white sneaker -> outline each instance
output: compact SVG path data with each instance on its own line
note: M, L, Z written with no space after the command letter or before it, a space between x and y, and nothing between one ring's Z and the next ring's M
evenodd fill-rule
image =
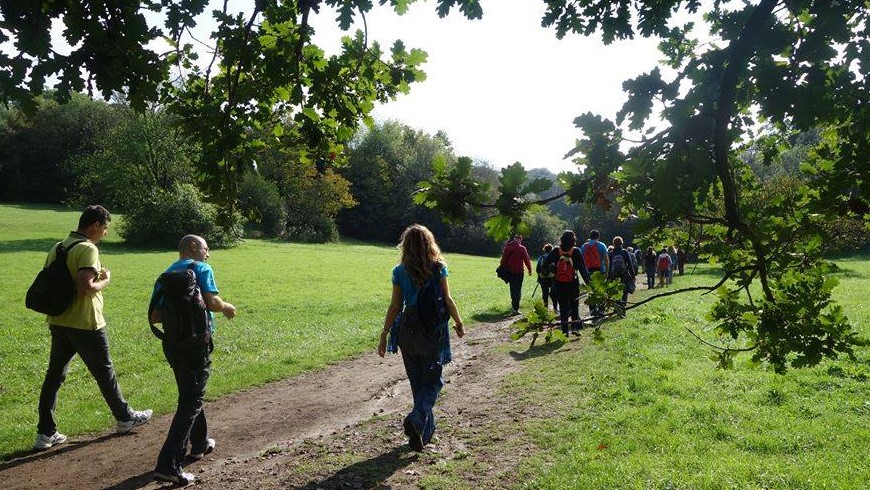
M42 450L47 449L55 445L61 444L67 442L67 437L56 431L51 435L37 434L36 439L33 446L33 449L38 450Z
M185 486L190 484L195 481L195 477L193 474L183 471L178 474L167 474L155 471L153 474L154 479L160 482L174 483L178 485Z
M189 454L189 458L193 460L201 460L204 456L213 452L216 446L216 441L212 438L208 438L206 446L201 452L196 453L192 452Z
M116 431L118 433L126 433L137 427L144 425L149 421L152 415L152 409L147 409L142 411L132 411L130 419L126 421L117 420Z

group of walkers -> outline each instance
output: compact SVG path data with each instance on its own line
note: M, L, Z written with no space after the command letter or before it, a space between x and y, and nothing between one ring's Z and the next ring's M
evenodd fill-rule
M203 403L211 362L215 324L213 312L222 313L228 320L235 317L236 307L220 298L212 269L207 262L211 252L204 238L187 234L178 242L179 258L160 275L153 288L148 319L156 335L162 339L162 350L173 371L178 391L177 408L164 443L158 455L153 477L159 481L185 485L192 483L196 477L182 468L187 461L200 459L216 449L216 441L209 433ZM403 421L403 429L412 450L420 451L431 441L436 427L433 409L444 383L441 370L451 359L448 323L451 318L458 338L465 334L462 320L449 289L447 264L433 235L426 227L414 224L404 231L399 242L400 260L392 272L392 295L377 350L379 356L400 351L413 396L413 408ZM63 314L47 316L51 340L50 358L39 400L39 419L34 449L44 450L66 442L68 438L58 431L54 418L58 390L65 379L73 356L78 354L94 377L115 418L117 433L128 432L147 423L153 410L132 410L121 393L110 354L103 313L103 289L109 285L111 274L100 262L97 244L105 237L111 221L110 213L102 206L92 204L82 212L77 230L53 247L46 258L45 267L53 263L59 251L74 282L75 296ZM169 327L181 323L179 316L188 315L187 307L172 306L170 295L178 293L178 283L171 283L169 279L189 277L189 286L182 293L192 306L193 316L202 316L204 332L182 339ZM424 348L410 345L406 334L409 325L430 324L428 316L436 316L435 337L423 337ZM432 286L442 311L431 313L417 304L424 286ZM203 307L201 313L195 309L197 303ZM163 323L163 331L154 325Z
M179 241L179 258L159 277L152 292L149 320L156 335L161 338L164 355L173 371L178 391L178 405L153 473L155 480L185 485L194 481L194 475L182 470L185 460L198 460L215 449L216 441L209 435L203 403L211 362L215 326L214 311L232 320L237 308L219 298L213 270L207 261L211 254L204 238L188 234ZM398 244L400 259L392 271L392 292L376 352L381 356L400 351L413 396L413 408L401 424L412 450L421 451L432 439L436 426L433 409L444 383L442 369L451 359L448 322L452 318L456 335L461 338L465 334L463 322L449 289L447 265L433 234L424 226L416 224L405 229ZM121 394L110 356L105 328L102 290L109 284L111 275L100 263L97 245L107 233L111 218L105 207L94 205L86 207L80 218L78 228L48 253L46 267L53 262L58 252L66 252L66 264L78 293L63 314L46 317L51 335L51 354L39 401L39 421L34 449L41 450L66 442L67 437L57 431L54 416L58 390L65 379L72 357L78 353L96 381L117 422L116 431L125 433L150 421L152 410L132 410ZM589 285L593 272L624 283L623 306L634 289L639 264L646 270L650 289L657 274L662 286L670 283L673 269L682 273L685 255L675 248L656 254L650 246L645 255L624 246L622 237L614 237L610 247L604 245L597 230L590 231L588 240L578 247L575 232L568 230L561 235L558 246L546 244L535 265L545 307L551 305L559 313L562 332L578 333L583 323L579 313L580 280ZM189 276L188 299L201 303L204 332L182 342L168 333L178 312L166 304L168 278ZM512 311L518 315L524 272L532 274L531 259L520 235L515 235L505 246L500 262L509 272ZM603 311L593 308L590 315L603 315ZM163 323L163 333L153 325Z
M116 421L116 432L125 433L147 423L152 415L152 410L133 410L122 396L109 351L102 291L110 284L111 272L101 264L97 245L105 236L112 220L109 212L102 206L90 205L81 214L77 228L64 240L53 247L46 258L45 267L53 263L58 253L65 254L66 265L74 284L76 293L70 305L60 315L47 315L51 341L49 362L39 398L37 434L33 449L44 450L67 441L67 437L58 431L54 418L58 392L66 377L72 357L78 354L94 378ZM216 439L209 437L203 402L210 369L215 324L212 312L220 312L229 320L235 316L236 308L219 297L213 271L207 261L210 255L208 245L202 237L187 234L179 242L179 259L168 267L164 274L180 271L195 277L196 293L203 306L203 321L207 323L205 335L181 342L166 336L162 343L164 354L173 371L178 390L178 406L162 448L159 453L153 475L155 480L188 485L196 478L182 469L186 459L198 460L215 449ZM155 298L162 297L158 281L152 293L151 323L161 323L161 305Z
M580 294L580 280L589 285L592 273L599 272L611 281L620 281L623 285L621 304L624 308L629 297L636 289L636 277L642 269L647 274L647 287L652 289L658 276L660 287L670 284L676 270L682 275L686 257L685 252L677 247L672 246L658 253L650 246L644 254L642 250L624 246L624 240L619 236L614 236L609 246L602 243L599 230L591 230L585 243L577 247L577 234L567 229L561 236L557 246L547 243L543 247L535 268L544 306L553 308L559 315L561 330L565 333L579 334L583 320L579 312ZM532 273L531 261L527 248L522 244L523 236L518 234L512 237L503 248L500 265L508 271L507 281L510 287L511 307L514 314L519 312L524 272ZM589 316L602 316L604 312L600 306L591 306Z
M653 289L656 285L656 278L658 278L658 287L664 287L672 284L674 275L676 274L683 275L685 266L687 259L687 255L685 250L675 245L663 248L657 252L651 245L641 257L639 248L638 251L638 262L642 261L646 275L648 288Z

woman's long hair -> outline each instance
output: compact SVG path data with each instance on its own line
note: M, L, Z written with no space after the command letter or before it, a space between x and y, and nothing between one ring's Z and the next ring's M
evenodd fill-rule
M560 249L564 252L569 252L576 244L576 235L572 230L567 230L560 236Z
M432 268L434 262L445 263L443 256L432 232L424 226L415 224L406 228L401 235L398 247L401 252L401 262L413 281L419 288L433 273Z

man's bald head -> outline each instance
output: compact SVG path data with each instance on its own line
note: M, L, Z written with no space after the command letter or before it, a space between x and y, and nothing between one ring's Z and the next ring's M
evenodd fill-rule
M191 234L183 236L179 242L178 249L179 253L182 258L195 258L202 253L201 250L208 250L207 244L203 238L199 236Z

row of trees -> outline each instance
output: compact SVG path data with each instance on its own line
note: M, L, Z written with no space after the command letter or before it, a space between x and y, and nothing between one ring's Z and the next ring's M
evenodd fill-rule
M202 158L199 146L185 134L173 115L159 108L136 113L122 99L106 103L75 94L66 105L48 97L41 99L31 115L19 110L2 111L0 120L0 200L8 201L82 205L97 202L126 214L122 234L129 243L139 245L172 245L180 232L197 231L217 244L230 244L241 230L215 227L218 210L198 179L196 161ZM418 183L433 177L433 159L455 166L457 160L446 133L430 135L393 121L362 129L347 145L345 163L340 166L299 162L299 151L275 145L258 150L255 166L240 178L238 207L248 236L262 236L309 242L334 241L340 236L369 241L394 242L407 224L418 221L435 230L447 250L491 255L500 251L500 243L488 235L483 224L494 213L482 211L453 226L446 225L435 211L413 203ZM536 246L550 240L575 221L577 207L554 201L551 209L542 207L529 214L529 241ZM473 163L474 174L496 186L500 173L485 163ZM554 181L554 174L540 168L535 174Z

